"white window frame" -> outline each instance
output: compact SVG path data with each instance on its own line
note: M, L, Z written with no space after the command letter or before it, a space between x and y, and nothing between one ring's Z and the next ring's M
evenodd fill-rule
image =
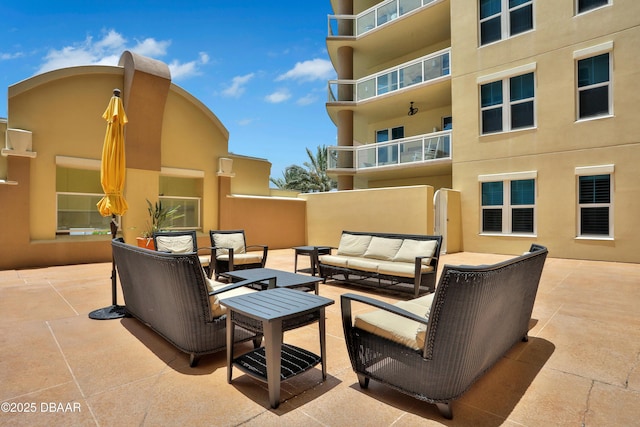
M612 0L606 0L605 4L600 5L586 10L584 11L579 11L579 0L575 0L575 15L581 15L606 7L611 6L612 2Z
M537 171L482 175L478 176L479 186L480 206L479 235L505 235L517 237L528 237L537 236L537 210L538 188ZM497 209L498 207L502 209L502 232L486 232L482 229L483 225L482 219L485 208L482 204L482 183L487 182L502 182L503 186L503 205L487 206L486 209ZM511 205L511 181L530 180L533 179L535 184L534 205ZM511 213L513 208L533 208L533 231L528 233L522 232L512 232L513 221Z
M610 117L614 116L613 102L614 98L613 89L613 80L614 76L613 71L613 50L614 44L612 40L598 45L578 50L573 52L575 75L575 106L576 122L585 121ZM609 81L605 83L600 83L580 88L578 85L578 61L601 55L601 54L609 53ZM608 86L608 113L580 118L580 92L594 88Z
M480 47L490 45L514 37L527 33L531 31L535 30L535 8L534 1L530 0L525 3L516 6L512 8L509 8L509 0L501 0L501 11L498 13L485 18L480 19L480 6L478 1L478 39ZM532 29L518 33L514 35L510 35L510 20L511 12L515 11L515 10L529 6L530 4L532 8ZM500 23L501 35L500 39L486 43L482 43L482 36L481 31L482 23L493 19L498 15L500 15Z
M614 177L615 167L613 164L605 165L582 167L575 167L576 184L576 240L614 240L614 182ZM592 176L595 175L610 175L610 199L609 203L585 204L580 204L579 195L580 186L579 179L580 176ZM581 234L581 208L594 208L597 207L609 207L609 233L607 236L603 235L595 235Z
M507 132L513 132L537 128L537 103L536 99L537 89L537 63L534 62L521 66L488 75L478 77L477 79L479 102L479 122L480 126L479 131L479 135L492 135ZM482 112L489 109L493 109L498 107L498 105L494 105L486 107L482 107L481 91L482 85L495 82L502 81L502 92L503 98L501 106L502 108L502 121L503 125L502 130L493 132L483 133ZM534 82L534 97L512 102L510 99L510 79L522 75L528 74L533 72ZM511 129L511 105L533 101L533 125L515 129Z

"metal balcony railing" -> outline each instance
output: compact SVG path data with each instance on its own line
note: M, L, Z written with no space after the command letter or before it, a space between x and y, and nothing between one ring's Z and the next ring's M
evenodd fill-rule
M448 130L385 142L358 146L334 146L328 147L328 170L344 170L348 169L363 170L371 170L375 168L424 163L440 159L451 159L451 142L452 132Z
M434 53L366 77L358 80L329 80L328 85L328 102L357 102L372 98L396 91L418 84L438 79L450 75L450 47Z
M431 4L439 0L388 0L362 12L357 15L328 15L328 36L356 37L388 23L408 13Z

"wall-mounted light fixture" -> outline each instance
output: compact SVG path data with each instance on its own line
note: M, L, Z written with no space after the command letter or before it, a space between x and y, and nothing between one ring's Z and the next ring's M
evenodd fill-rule
M416 108L413 106L414 102L410 102L410 107L408 113L409 116L413 116L414 115L418 112L418 108Z

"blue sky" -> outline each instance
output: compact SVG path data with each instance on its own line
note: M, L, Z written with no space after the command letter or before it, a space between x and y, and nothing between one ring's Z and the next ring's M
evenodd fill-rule
M287 166L307 161L306 146L314 152L318 145L335 145L336 129L326 113L327 81L336 77L326 52L327 16L331 11L330 0L284 0L269 2L255 0L121 1L110 2L87 0L48 2L29 0L12 1L0 0L0 14L3 18L0 35L0 117L7 117L7 87L39 73L70 66L99 64L116 65L123 51L128 50L163 61L170 67L173 82L199 99L220 119L230 132L229 152L268 159L272 164L271 177L280 177Z

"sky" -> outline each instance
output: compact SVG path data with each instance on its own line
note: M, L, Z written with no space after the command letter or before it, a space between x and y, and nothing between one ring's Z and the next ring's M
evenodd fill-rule
M279 179L286 167L295 164L301 165L308 160L306 147L314 153L319 145L336 145L336 128L326 113L327 81L336 77L326 50L327 15L332 13L330 0L280 0L276 2L253 0L195 0L175 1L161 0L129 1L61 0L52 2L37 0L0 0L0 13L3 23L0 27L0 117L7 118L7 87L38 74L56 69L82 65L117 65L121 54L126 50L162 61L169 66L173 83L188 91L212 111L229 131L229 151L236 154L267 159L272 163L271 176Z

